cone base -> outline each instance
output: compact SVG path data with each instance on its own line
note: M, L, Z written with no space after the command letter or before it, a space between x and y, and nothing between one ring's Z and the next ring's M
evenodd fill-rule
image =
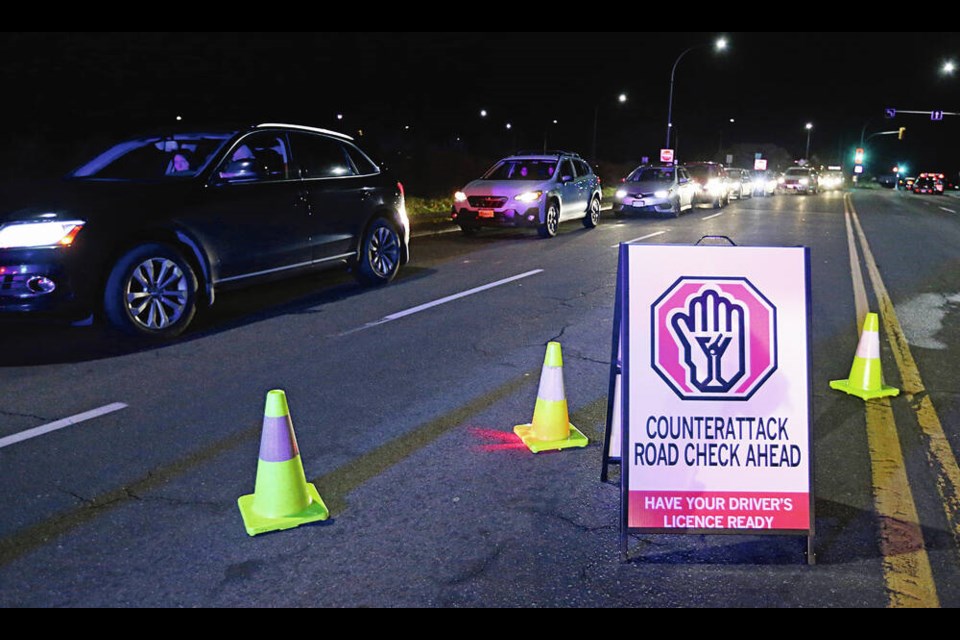
M534 454L545 452L559 451L578 448L584 448L589 446L589 440L574 426L570 424L570 437L565 440L553 442L545 442L537 440L533 432L533 425L524 425L515 427L514 432Z
M307 484L307 494L311 499L311 504L304 512L283 518L269 518L261 516L254 511L253 507L255 496L251 495L240 498L238 503L248 535L252 537L263 534L289 530L313 523L327 521L330 516L329 511L320 496L314 484Z
M866 390L853 388L849 380L830 382L830 387L835 390L840 391L859 398L866 401L878 399L896 397L900 395L900 390L891 387L883 386L878 390Z

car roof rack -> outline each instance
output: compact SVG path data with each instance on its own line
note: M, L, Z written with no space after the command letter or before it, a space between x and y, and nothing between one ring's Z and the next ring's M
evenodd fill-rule
M541 150L522 150L515 153L514 156L568 156L579 159L582 159L579 154L571 152L558 150L550 150L545 152Z

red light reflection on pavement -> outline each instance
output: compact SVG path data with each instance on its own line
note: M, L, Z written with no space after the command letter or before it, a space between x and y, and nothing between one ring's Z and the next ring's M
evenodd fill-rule
M488 452L511 451L519 450L526 451L528 447L513 433L505 432L487 429L473 428L469 431L479 440L491 441L491 444L479 445L476 449L482 452Z

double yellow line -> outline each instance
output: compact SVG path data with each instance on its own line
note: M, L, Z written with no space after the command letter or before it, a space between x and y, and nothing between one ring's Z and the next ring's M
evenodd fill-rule
M892 607L939 607L940 603L913 495L906 472L902 450L890 399L867 403L866 414L876 508L880 519L881 550L884 558L884 575ZM857 249L857 238L862 249L864 262L879 306L885 331L900 372L906 399L915 414L926 444L928 461L937 479L937 488L957 549L960 554L960 468L922 379L918 368L852 201L852 197L847 193L844 203L858 323L861 328L869 309L867 294Z

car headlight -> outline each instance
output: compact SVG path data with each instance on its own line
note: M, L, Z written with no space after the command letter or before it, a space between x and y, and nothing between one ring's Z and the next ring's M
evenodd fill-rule
M468 196L463 192L456 192L454 196L455 201L458 203L462 203L467 201L468 200Z
M810 180L806 178L804 178L800 180L800 185L805 186L809 186L810 184Z
M533 191L529 192L526 192L515 197L518 202L527 203L532 203L538 201L542 197L543 193L542 191Z
M45 221L43 222L31 222L15 223L0 227L0 248L6 249L15 248L65 247L72 245L86 222L80 221Z
M655 198L660 199L666 199L670 197L671 193L671 192L666 190L662 190L660 191L656 191L654 194Z
M620 200L627 198L629 194L626 190L621 189L616 192L616 198Z
M786 179L782 177L778 179L777 182L780 185L785 185L786 183Z

